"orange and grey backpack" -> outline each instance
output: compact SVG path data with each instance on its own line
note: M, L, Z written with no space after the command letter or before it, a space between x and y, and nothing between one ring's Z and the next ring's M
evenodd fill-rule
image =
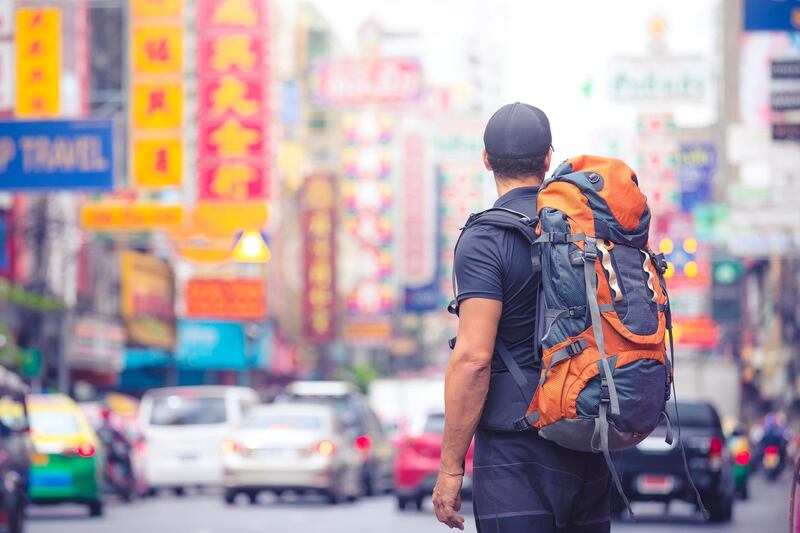
M603 453L621 497L628 504L609 452L633 447L649 435L666 416L665 409L672 383L672 364L667 355L666 338L672 347L671 318L664 276L666 262L662 254L657 255L648 247L650 216L645 195L640 191L635 173L621 160L592 156L580 156L563 162L540 188L537 201L538 220L507 210L492 209L471 216L465 228L479 223L519 230L531 244L534 273L540 275L536 324L537 353L541 363L541 372L528 408L515 423L516 430L536 429L540 436L569 449ZM513 357L499 341L494 349L522 389L531 390ZM667 441L672 442L669 418Z

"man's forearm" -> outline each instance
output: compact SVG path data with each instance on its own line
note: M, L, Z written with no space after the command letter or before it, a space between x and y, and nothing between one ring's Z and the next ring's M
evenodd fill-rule
M451 473L461 471L463 461L478 424L488 389L490 373L490 365L483 362L475 362L480 358L474 358L464 353L455 353L448 367L445 379L445 409L446 415L442 449L442 469Z

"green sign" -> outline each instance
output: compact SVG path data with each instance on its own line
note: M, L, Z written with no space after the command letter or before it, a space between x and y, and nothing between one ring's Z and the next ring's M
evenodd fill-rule
M42 372L42 361L41 350L34 348L25 348L20 350L21 354L20 374L26 378L34 378L40 376Z
M735 323L741 320L742 314L742 305L743 293L741 280L744 273L744 267L740 260L729 258L718 258L713 260L712 267L712 318L718 322L723 322Z

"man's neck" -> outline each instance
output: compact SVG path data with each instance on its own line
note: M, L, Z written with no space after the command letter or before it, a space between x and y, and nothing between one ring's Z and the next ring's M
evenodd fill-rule
M542 184L542 179L537 176L528 176L514 179L496 179L496 186L498 197L503 195L512 190L520 187L539 186Z

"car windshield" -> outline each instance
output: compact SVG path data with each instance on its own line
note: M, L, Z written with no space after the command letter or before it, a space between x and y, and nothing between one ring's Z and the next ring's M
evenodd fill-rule
M325 405L331 407L347 429L354 429L360 432L364 431L363 422L357 411L357 407L346 396L322 396L300 395L287 395L279 400L283 402L294 403L303 403Z
M52 412L32 411L29 416L30 420L30 425L34 433L45 435L75 435L80 433L80 428L78 422L74 413L68 412Z
M699 403L680 403L678 406L678 413L680 417L679 423L683 427L712 428L716 428L720 426L720 421L715 411L710 405ZM678 419L676 416L675 406L674 402L669 401L667 405L667 413L672 423L677 425Z
M150 418L150 424L159 426L220 424L227 421L225 400L223 397L187 397L178 395L167 396L154 398Z
M425 423L423 430L423 433L443 434L444 429L444 425L445 419L443 414L436 414L434 415L430 415L426 418Z
M285 429L302 431L305 430L318 430L322 428L324 422L322 417L313 415L296 413L282 413L254 412L245 418L241 424L241 428L246 429Z

